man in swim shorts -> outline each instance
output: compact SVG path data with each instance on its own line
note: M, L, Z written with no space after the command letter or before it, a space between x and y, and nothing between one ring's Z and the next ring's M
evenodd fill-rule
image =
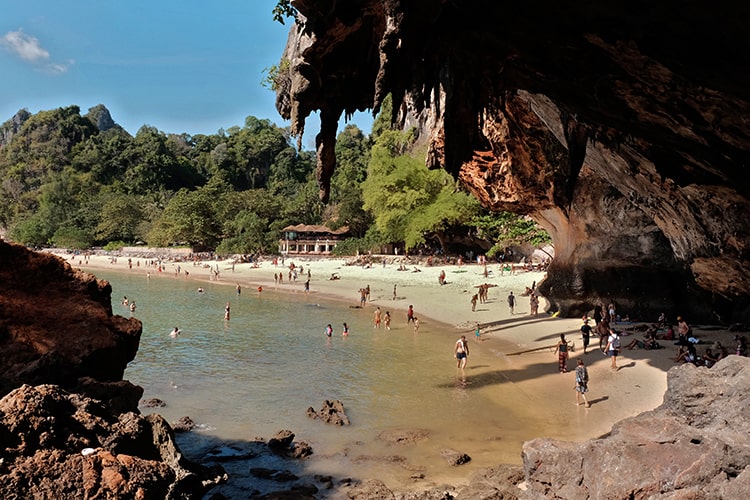
M462 335L460 339L456 342L454 351L455 353L455 357L457 360L457 368L465 368L469 351L468 344L464 335Z

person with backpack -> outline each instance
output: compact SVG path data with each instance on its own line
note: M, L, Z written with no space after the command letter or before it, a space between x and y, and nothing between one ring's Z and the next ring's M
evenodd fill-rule
M607 353L611 358L611 368L617 372L617 357L619 353L620 347L620 336L615 330L611 330L608 340L606 348Z
M575 387L576 395L576 405L581 405L580 400L582 396L586 408L590 408L590 404L587 399L585 393L588 392L588 384L589 378L586 366L585 367L583 359L578 358L575 372L576 376L576 383Z

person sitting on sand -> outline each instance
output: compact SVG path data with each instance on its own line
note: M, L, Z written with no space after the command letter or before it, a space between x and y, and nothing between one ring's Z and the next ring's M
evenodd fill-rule
M670 358L676 363L694 363L697 358L697 354L695 348L691 343L686 346L680 346L676 357Z
M337 273L333 272L335 273L331 273L331 278L330 276L329 280L339 280L340 278Z
M715 355L714 355L711 348L707 348L703 356L702 357L703 362L706 367L710 368L720 359Z

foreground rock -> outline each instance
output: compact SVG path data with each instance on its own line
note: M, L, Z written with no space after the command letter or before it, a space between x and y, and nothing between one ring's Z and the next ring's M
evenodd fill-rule
M55 384L69 390L89 394L98 399L120 398L119 405L124 409L135 410L143 391L122 380L126 366L136 355L142 330L140 320L113 315L111 304L111 287L109 283L72 267L57 256L32 252L21 246L0 241L0 374L0 396L22 385Z
M176 499L200 498L209 489L227 478L220 466L209 469L187 461L175 445L173 432L165 420L158 415L142 416L132 412L115 415L104 403L76 394L68 393L53 385L29 386L25 384L0 400L0 445L2 460L0 464L0 491L6 499L12 494L20 498L45 498L68 499L91 498L153 498Z
M750 378L750 358L730 356L710 369L685 364L668 372L668 388L662 405L656 409L615 424L610 435L601 439L579 444L538 438L523 445L523 459L529 498L626 498L637 499L662 498L745 498L750 490Z
M566 5L550 0L527 3L365 0L352 9L350 2L302 0L292 2L302 15L292 28L277 80L277 110L290 121L293 136L303 133L306 117L319 110L320 132L316 137L318 177L322 199L327 200L336 159L335 144L339 119L358 110L379 111L389 93L393 100L393 115L398 126L418 131L429 167L447 169L489 209L529 215L551 233L556 254L540 292L566 315L579 316L599 302L615 301L632 316L656 318L663 309L672 317L690 310L693 320L747 321L750 316L750 268L745 263L750 242L750 189L743 166L750 162L750 67L746 4L702 3L689 6L675 0L640 3L612 0L601 10L583 2Z
M338 400L325 400L320 410L317 412L311 407L308 408L307 413L308 416L314 419L320 419L326 423L339 426L350 425L350 421L347 415L346 415L344 406L342 402Z

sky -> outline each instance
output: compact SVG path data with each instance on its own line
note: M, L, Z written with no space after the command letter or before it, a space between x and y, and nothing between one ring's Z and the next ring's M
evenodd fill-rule
M219 0L212 2L193 0L24 0L0 0L0 124L6 121L22 108L34 113L74 105L80 106L82 116L97 104L106 105L115 121L133 135L145 124L167 133L210 134L235 126L243 126L247 115L268 120L283 128L290 125L276 113L274 92L262 86L265 68L278 64L286 42L291 18L283 25L273 20L272 10L277 0ZM317 116L308 118L303 144L304 149L314 149L314 136L318 129ZM351 120L369 135L373 120L368 113L359 113Z

